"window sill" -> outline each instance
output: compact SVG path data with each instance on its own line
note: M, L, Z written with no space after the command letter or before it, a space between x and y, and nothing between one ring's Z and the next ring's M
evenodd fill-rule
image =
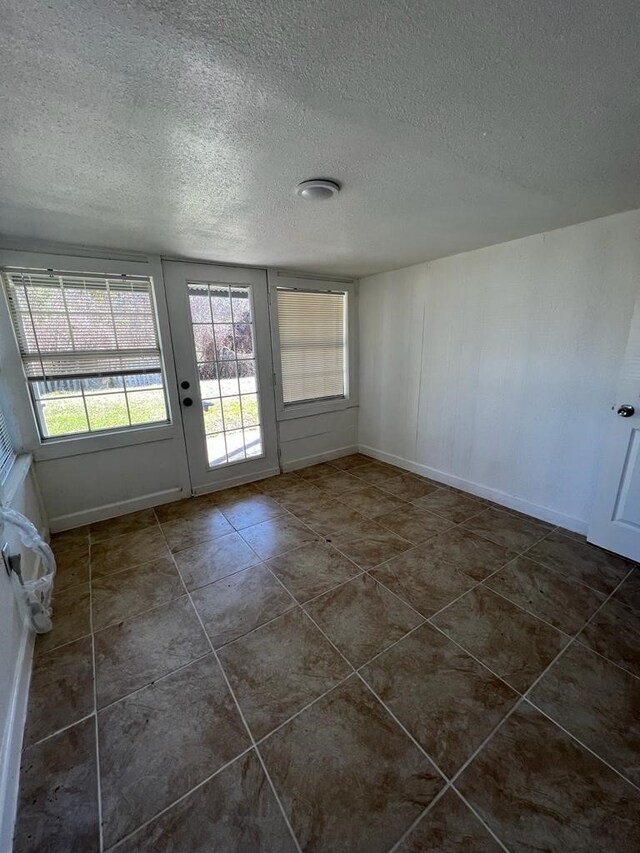
M135 428L128 430L80 435L65 438L51 439L41 443L33 453L35 462L81 455L122 447L176 438L177 429L175 424L162 424L157 426Z
M31 454L20 454L16 458L5 480L0 486L0 505L10 507L14 501L16 494L18 490L29 474L33 460Z
M352 398L339 398L341 399L324 400L292 404L285 406L280 406L277 415L278 421L295 419L341 411L351 408L357 407L358 401Z

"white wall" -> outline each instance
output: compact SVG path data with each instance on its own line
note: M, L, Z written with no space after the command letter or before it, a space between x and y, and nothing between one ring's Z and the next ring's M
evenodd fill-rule
M17 584L15 577L9 578L0 565L0 734L2 749L0 760L0 851L10 850L18 785L21 746L25 716L34 636L24 620L24 612L18 605L14 589ZM46 534L46 521L42 510L35 479L24 459L13 470L18 477L11 477L7 484L12 494L5 504L25 515L33 522L42 534ZM22 572L26 579L35 577L37 568L33 553L22 546L13 531L0 525L0 547L9 542L11 554L22 554Z
M585 531L592 501L604 429L628 335L635 297L640 285L640 211L634 211L364 279L360 288L360 448L543 518Z
M278 426L280 443L280 460L283 470L291 470L335 458L357 450L358 442L358 410L356 406L339 411L280 421Z

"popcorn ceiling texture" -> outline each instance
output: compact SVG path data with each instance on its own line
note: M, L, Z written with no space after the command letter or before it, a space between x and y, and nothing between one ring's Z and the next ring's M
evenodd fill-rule
M447 2L251 0L110 0L0 0L0 27L3 43L0 139L0 228L7 244L38 239L257 265L276 265L358 275L411 264L640 206L640 162L637 157L640 6L631 0L518 3L508 0L451 0ZM345 187L339 199L314 207L294 196L294 185L302 179L321 176L337 178Z

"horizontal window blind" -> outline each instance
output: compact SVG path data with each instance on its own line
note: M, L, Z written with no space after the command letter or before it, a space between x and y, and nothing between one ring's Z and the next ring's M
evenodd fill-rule
M0 410L0 484L5 480L13 464L16 454L12 439L9 433L7 424L2 410Z
M161 371L161 358L150 279L140 278L112 278L83 276L71 274L31 273L5 271L3 275L9 304L27 379L32 382L156 373Z
M2 275L26 379L29 384L34 411L42 439L65 437L93 432L116 430L169 422L152 280L148 277L85 275L79 273L6 269Z
M346 293L316 292L278 288L277 295L279 333L281 358L283 399L286 404L345 396L346 341Z

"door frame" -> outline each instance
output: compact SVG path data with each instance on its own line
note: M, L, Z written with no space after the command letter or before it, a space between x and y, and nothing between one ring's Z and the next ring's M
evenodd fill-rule
M185 380L190 382L189 395L196 405L186 409L181 403L180 412L192 494L203 494L271 476L280 473L278 431L277 427L272 346L268 298L267 272L265 268L222 264L212 262L177 260L162 258L162 268L168 311L172 354L175 368L176 388L182 401L185 395L178 385ZM206 458L201 419L201 397L196 373L195 350L187 289L176 286L189 280L209 283L214 279L211 270L224 271L224 281L229 284L250 285L253 317L258 395L265 453L260 457L230 463L217 469L210 469Z
M638 292L631 321L625 353L621 365L615 395L612 399L603 446L603 453L587 537L589 542L635 561L640 560L640 526L634 518L624 518L624 513L629 501L628 491L631 485L626 474L640 476L640 292ZM624 404L634 405L635 413L629 418L621 418L617 410Z

